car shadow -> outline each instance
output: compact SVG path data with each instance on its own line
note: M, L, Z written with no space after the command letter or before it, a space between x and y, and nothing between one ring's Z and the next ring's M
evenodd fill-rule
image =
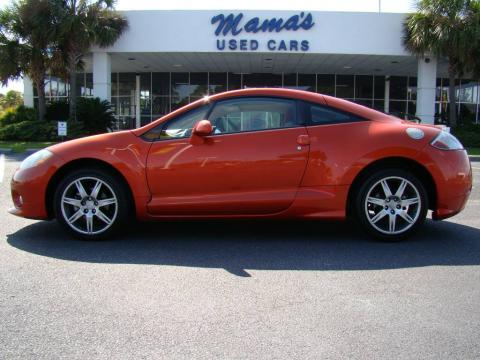
M290 221L286 222L258 221L219 221L141 223L127 234L108 241L88 242L73 240L61 230L56 222L37 222L7 236L8 243L13 247L35 254L64 260L97 263L168 265L207 268L222 268L235 275L249 277L248 269L271 270L367 270L392 269L438 265L447 266L480 265L480 229L446 221L436 222L429 220L416 236L403 242L385 243L370 240L349 223L338 223Z

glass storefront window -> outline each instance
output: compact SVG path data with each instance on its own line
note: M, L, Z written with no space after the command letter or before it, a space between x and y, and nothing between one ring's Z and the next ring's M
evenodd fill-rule
M190 101L189 102L189 97L183 97L175 95L171 97L171 111L173 111L183 106L188 104Z
M125 116L129 116L134 117L135 115L135 107L134 98L130 97L119 97L118 100L118 115Z
M83 73L77 73L76 76L76 94L77 96L81 96L84 94L85 82L85 74Z
M151 77L152 79L151 73L141 73L140 76L140 92L144 94L144 96L150 96L151 86Z
M53 77L50 77L50 81L49 79L50 85L50 96L55 97L57 96L58 88L58 86L57 79Z
M297 87L297 74L295 73L290 73L288 74L284 74L283 79L283 87L286 88L296 89Z
M209 94L214 94L222 92L227 91L227 73L209 73Z
M352 75L337 75L336 78L336 95L334 96L341 98L354 98L354 76Z
M153 97L152 106L152 113L153 119L155 119L167 114L170 112L170 97L166 96L155 96Z
M47 77L45 81L44 90L45 96L49 97L50 95L51 97L51 82L49 78Z
M220 72L170 73L140 72L140 103L141 123L144 124L160 117L184 105L202 98L208 94L215 94L220 92L248 87L275 87L296 88L344 98L381 111L384 111L385 76L367 75L369 74L351 75L286 73L282 74L264 73L245 74ZM136 73L111 73L111 103L121 129L121 124L134 124L136 104ZM417 90L417 76L390 76L390 93L389 112L402 116L406 113L412 115L416 113ZM459 122L470 121L476 122L480 87L478 81L464 79L456 81L456 91ZM68 100L69 87L68 82L57 77L47 76L45 86L47 103L60 100ZM436 120L448 118L448 78L436 78ZM76 73L78 96L93 96L93 73ZM38 103L36 88L34 87L34 103Z
M112 73L111 76L111 96L118 96L118 73Z
M439 100L444 103L448 103L449 102L448 89L449 79L445 78L442 78L441 81L440 98Z
M307 91L316 92L316 75L314 74L298 74L298 89Z
M355 98L358 99L372 99L373 97L373 76L363 75L357 75L355 79Z
M189 73L171 73L171 86L172 106L172 110L177 108L174 104L182 106L181 104L185 104L189 102L189 97L191 94L191 87L189 81Z
M242 74L238 73L228 73L228 90L242 89Z
M385 76L374 76L374 95L373 93L374 99L384 99L385 97ZM382 110L383 112L383 107Z
M373 108L376 110L383 112L384 112L385 108L385 101L383 100L374 100L373 104Z
M150 116L151 112L151 73L141 73L140 76L140 111L142 115L141 121L143 122L146 115Z
M61 79L58 79L57 84L58 87L57 94L60 97L65 97L68 95L67 92L67 86L66 82Z
M407 106L408 104L408 109L407 109L408 114L413 115L417 114L416 113L416 101L408 101Z
M134 96L136 84L136 77L135 73L119 73L118 82L118 95L123 96Z
M146 96L146 92L141 92L140 97L140 109L141 115L147 115L151 114L151 99L147 94Z
M266 87L282 87L282 74L254 73L249 74L243 74L243 88Z
M390 100L389 105L389 113L403 118L404 113L406 113L406 101L400 101Z
M93 96L93 74L91 73L86 73L85 76L85 83L84 94L81 95L83 96L89 97Z
M466 80L462 80L461 83L461 87L460 92L459 101L463 103L476 103L477 97L477 95L478 85L476 81Z
M327 74L318 74L317 77L317 92L323 94L331 96L335 96L335 75Z
M170 73L152 73L152 94L155 96L169 96L170 94Z
M407 100L413 101L417 99L417 78L415 77L409 77L408 80L407 96ZM410 111L409 109L409 113L413 113Z
M372 108L373 106L373 99L367 100L369 99L355 99L354 102L358 104L366 106Z
M390 99L395 100L406 100L407 98L407 77L401 76L391 76L390 79Z
M440 101L442 94L442 80L441 78L437 78L436 81L436 101Z
M202 97L208 95L208 73L204 72L200 73L190 73L190 92L191 90L190 96L195 98Z
M141 126L143 126L149 124L151 121L151 116L149 115L147 116L141 116Z
M198 96L200 97L196 96L191 96L190 98L190 102L194 102L196 101L204 98L204 96Z

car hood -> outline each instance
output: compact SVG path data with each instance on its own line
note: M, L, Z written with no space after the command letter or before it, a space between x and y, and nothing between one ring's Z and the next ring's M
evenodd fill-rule
M65 159L72 158L90 156L96 152L100 153L108 150L124 148L138 143L139 139L129 130L122 131L89 136L63 142L47 147L51 152Z

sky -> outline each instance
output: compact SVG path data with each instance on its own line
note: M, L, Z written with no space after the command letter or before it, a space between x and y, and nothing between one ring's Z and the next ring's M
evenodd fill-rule
M388 12L403 13L413 11L414 9L415 0L294 0L243 0L239 1L227 0L176 0L172 1L152 0L117 0L117 4L116 9L121 10L225 10L295 10L328 11L380 12ZM10 90L15 90L23 92L23 84L21 80L10 82L7 87L0 87L0 93L5 93ZM0 9L9 4L11 0L0 0Z

